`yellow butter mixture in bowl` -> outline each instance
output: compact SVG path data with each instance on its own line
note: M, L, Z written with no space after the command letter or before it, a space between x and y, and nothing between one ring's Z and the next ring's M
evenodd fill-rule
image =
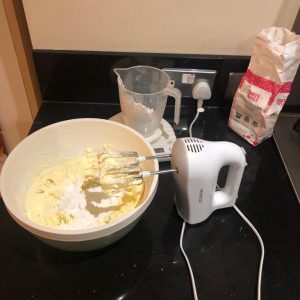
M100 178L102 170L98 158L100 153L89 150L84 155L76 157L65 162L45 169L35 178L26 195L26 214L30 219L38 224L56 228L67 229L82 229L95 227L109 223L126 215L139 205L142 197L144 188L143 183L116 189L103 189L100 183ZM113 158L110 163L113 167L114 163Z

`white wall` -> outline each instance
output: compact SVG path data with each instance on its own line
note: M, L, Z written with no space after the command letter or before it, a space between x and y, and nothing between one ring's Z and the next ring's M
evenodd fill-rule
M18 62L10 32L5 13L2 1L0 1L0 124L4 137L6 146L8 151L11 151L19 141L27 135L33 120L30 109Z
M261 29L270 26L282 26L291 29L300 5L300 0L174 0L50 0L23 0L26 15L34 49L55 49L78 50L145 52L176 53L251 55L251 46L254 38Z

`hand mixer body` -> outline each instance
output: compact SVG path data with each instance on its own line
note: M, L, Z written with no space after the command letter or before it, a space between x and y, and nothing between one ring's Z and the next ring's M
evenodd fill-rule
M176 192L175 203L179 214L187 223L194 224L204 221L216 209L233 206L238 195L238 191L246 163L244 150L235 144L228 142L210 142L195 138L180 138L174 144L172 150L172 157L171 161L172 167L177 169L177 173L173 173L176 183ZM221 168L229 164L229 168L225 185L222 189L216 191L218 176Z

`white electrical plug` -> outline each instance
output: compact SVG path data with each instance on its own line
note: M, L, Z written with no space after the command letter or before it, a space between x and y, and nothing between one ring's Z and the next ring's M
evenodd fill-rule
M211 90L209 84L205 81L198 81L193 88L192 93L193 98L198 100L199 99L205 100L211 98Z
M203 102L203 100L206 100L211 98L211 90L209 84L205 81L198 81L193 88L192 93L193 98L197 100L198 100L197 105L197 111L202 112L205 110L202 108Z

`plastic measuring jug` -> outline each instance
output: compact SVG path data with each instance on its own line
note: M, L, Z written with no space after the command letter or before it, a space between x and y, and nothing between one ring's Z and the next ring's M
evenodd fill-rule
M173 87L170 78L166 72L154 67L141 65L128 68L117 68L113 70L117 75L117 80L118 84L121 109L123 120L126 125L134 129L140 133L145 137L149 137L154 134L156 130L159 126L164 114L165 109L168 96L175 97L174 123L178 124L180 119L181 99L181 94L180 90Z

